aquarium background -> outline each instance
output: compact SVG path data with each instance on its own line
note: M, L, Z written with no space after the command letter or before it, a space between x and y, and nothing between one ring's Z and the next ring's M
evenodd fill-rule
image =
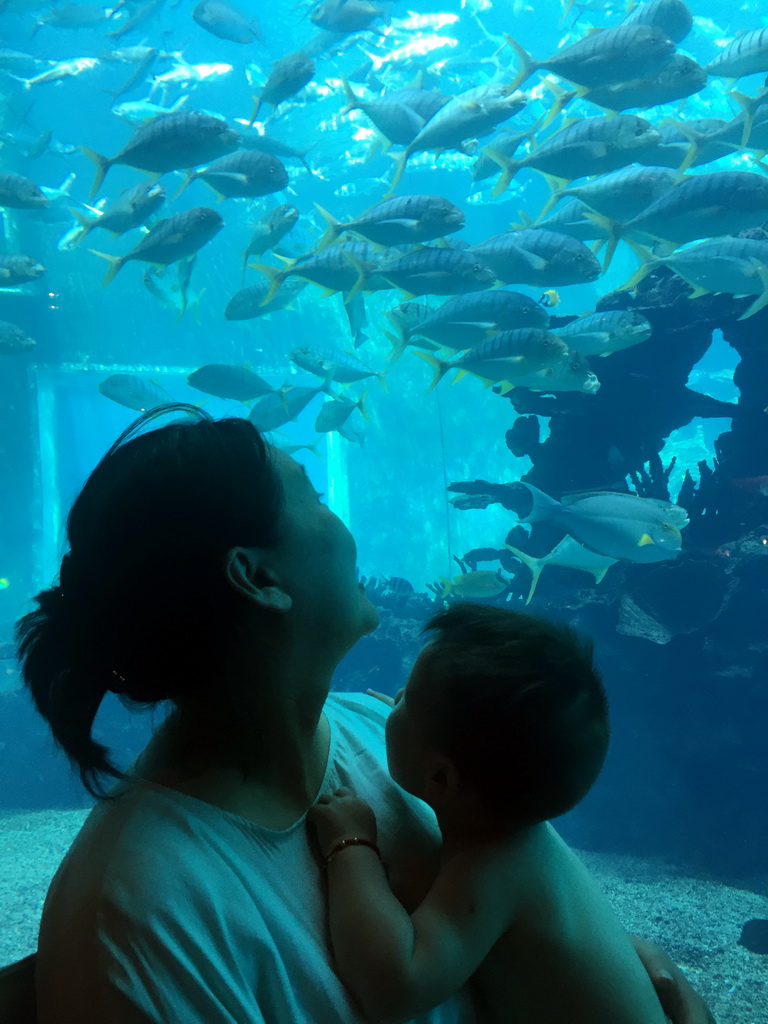
M634 303L654 325L651 340L591 363L602 384L598 395L516 389L503 397L472 376L428 390L434 373L409 347L386 374L386 390L375 376L349 387L346 396L365 399L368 420L353 412L354 440L313 430L323 394L273 437L279 445L317 445L295 454L358 541L360 571L382 615L381 627L345 658L334 683L338 690L398 690L419 648L419 627L442 603L444 581L474 570L500 572L509 584L501 594L471 598L523 608L531 576L504 543L541 557L564 535L553 525L524 527L494 489L524 478L554 497L586 490L621 490L679 502L690 513L679 558L647 565L618 561L598 586L584 571L549 566L543 572L528 610L570 623L593 637L611 702L614 739L602 777L583 804L556 823L563 836L605 872L606 884L638 930L661 939L717 1007L720 1021L768 1021L766 958L737 944L746 918L766 918L768 655L768 311L738 320L751 301L709 293L697 298L672 274L653 276L635 293L610 297L636 270L639 258L622 243L608 271L591 284L561 286L551 322ZM373 130L363 111L346 114L341 74L350 75L373 53L373 78L351 84L358 96L373 98L377 81L396 89L431 67L429 83L449 95L513 74L517 63L502 34L511 33L536 57L548 56L595 26L617 25L625 9L588 0L565 13L559 1L477 0L391 4L392 26L376 19L373 31L319 41L306 4L277 3L257 11L265 41L242 45L212 36L192 20L190 0L159 3L143 24L117 41L106 36L142 6L131 3L108 22L74 29L43 22L59 7L9 0L0 10L1 46L50 61L98 57L98 66L54 82L25 85L32 72L0 71L0 174L13 171L53 190L46 221L17 209L3 209L1 255L23 253L45 263L46 275L32 284L0 289L0 319L17 325L37 343L28 351L0 354L0 578L0 807L7 825L0 853L6 961L29 953L42 891L79 810L91 805L22 689L13 654L13 624L58 574L67 509L93 466L138 413L103 396L97 386L112 373L136 374L159 385L178 401L200 404L213 415L248 415L249 405L204 394L187 385L186 376L205 363L247 364L273 386L319 383L289 359L297 345L351 352L353 341L342 298L308 285L286 309L248 321L227 321L223 309L241 285L242 254L259 218L281 202L294 204L301 217L279 250L294 258L313 247L324 228L314 202L345 222L385 196L394 164L384 153L366 161ZM133 131L110 110L132 66L105 59L106 50L146 42L195 64L232 66L205 80L153 87L153 102L216 113L244 132L254 95L275 60L301 47L315 46L316 76L298 96L260 111L268 132L306 154L311 169L286 159L291 185L273 196L218 202L201 180L173 200L183 172L163 176L169 198L160 216L205 204L220 211L226 227L198 253L191 284L196 299L182 314L161 304L143 285L144 264L129 262L106 288L101 286L108 264L88 249L123 255L141 239L137 230L115 239L100 230L72 250L58 244L88 200L94 169L79 145L113 156ZM472 185L473 155L416 153L396 192L448 197L467 215L458 239L474 244L537 215L550 195L542 175L523 169L498 199L490 195L495 178ZM694 0L694 28L677 49L704 64L740 32L768 26L764 5ZM111 696L100 711L96 734L128 765L160 717L127 713ZM634 112L652 122L738 115L727 78L710 77L706 89L685 101ZM388 369L392 324L384 314L404 298L397 290L367 294L367 341L353 353L373 370ZM537 96L509 124L531 126L553 101L536 74L524 87ZM131 167L113 166L99 195L113 197L147 175ZM153 78L180 64L160 59L118 101L147 98ZM739 151L694 171L755 170L753 151ZM458 509L448 498L490 492L496 500L484 507ZM398 47L421 40L423 52L376 66ZM764 85L765 72L742 79L736 88L755 96ZM575 104L568 114L595 116L598 108ZM434 65L466 53L466 67ZM542 287L510 286L537 300ZM281 264L269 252L248 262ZM257 283L260 271L246 269L245 284ZM47 149L33 144L50 131ZM426 296L434 308L447 297Z

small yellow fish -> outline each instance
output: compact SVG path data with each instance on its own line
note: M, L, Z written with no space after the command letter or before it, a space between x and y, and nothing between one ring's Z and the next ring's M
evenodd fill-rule
M538 300L539 304L549 308L558 306L561 300L559 293L556 289L547 289L542 294Z
M440 577L440 581L444 587L443 593L440 595L444 600L449 594L461 599L484 598L492 597L504 592L508 587L508 582L500 573L486 570L477 570L460 575L451 580L445 577Z
M8 578L2 577L0 580L0 590L5 590L10 586L10 582Z

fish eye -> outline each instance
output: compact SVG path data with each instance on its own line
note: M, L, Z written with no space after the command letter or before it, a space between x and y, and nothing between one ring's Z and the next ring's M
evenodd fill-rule
M479 272L482 270L482 266L480 264L476 264L472 267L474 272Z

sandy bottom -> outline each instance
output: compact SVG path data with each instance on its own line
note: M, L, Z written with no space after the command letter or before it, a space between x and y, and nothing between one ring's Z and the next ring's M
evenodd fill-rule
M671 865L653 861L581 852L582 858L600 882L627 929L659 942L683 969L709 1003L719 1024L768 1024L768 955L753 954L737 944L742 924L752 917L768 918L768 898L763 895L687 876ZM0 818L0 966L24 957L35 949L37 928L47 885L87 812L81 811L7 813Z

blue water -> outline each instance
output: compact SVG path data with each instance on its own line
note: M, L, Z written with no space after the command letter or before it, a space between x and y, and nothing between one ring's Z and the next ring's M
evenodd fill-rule
M244 405L206 396L186 385L186 375L205 363L248 364L272 384L313 384L316 379L291 365L288 353L299 344L352 349L340 295L326 296L310 284L291 308L254 321L227 322L222 309L240 286L241 254L260 215L286 201L300 209L299 227L283 243L294 257L309 249L323 229L313 202L345 221L383 197L394 165L384 154L365 162L373 131L363 112L343 116L342 73L351 73L369 52L382 59L397 46L438 36L457 41L424 57L423 65L470 50L490 57L509 31L536 57L547 56L591 27L617 24L624 11L592 4L576 21L555 2L421 2L419 15L453 14L458 19L438 30L397 27L414 13L405 0L392 4L393 27L363 34L356 46L316 56L317 74L308 88L269 117L267 131L310 155L312 171L289 161L290 188L256 201L229 199L219 204L201 181L164 206L162 217L200 204L217 207L226 226L198 255L192 285L200 295L198 315L165 309L142 285L143 264L129 263L107 288L101 286L107 265L88 248L124 255L140 239L136 230L114 240L99 230L70 252L56 246L73 223L66 207L87 202L94 167L78 149L27 159L12 138L52 131L57 143L113 155L127 142L132 129L110 112L111 97L133 66L106 62L60 82L32 85L0 76L0 129L11 136L0 152L0 171L15 171L51 188L75 174L58 223L43 223L15 210L3 211L4 253L24 252L46 263L45 278L16 292L0 291L0 318L20 325L38 343L32 352L0 357L0 463L2 483L0 545L0 643L11 643L13 623L58 571L66 512L86 475L136 413L101 396L96 386L111 373L136 373L157 382L180 401L201 402L212 415L248 415ZM594 849L664 856L720 880L753 879L765 871L764 731L767 707L765 644L765 557L758 546L761 523L768 533L768 497L739 487L724 490L683 538L683 553L722 568L748 534L758 539L739 548L742 571L727 577L731 619L695 615L664 642L621 628L622 598L640 593L653 566L618 565L600 586L573 570L546 570L529 610L563 618L594 634L614 713L614 745L603 776L587 801L562 823L564 834ZM519 412L472 377L427 391L433 371L408 351L388 375L386 392L373 379L349 390L356 398L366 390L370 423L353 414L363 445L332 435L297 456L358 540L360 572L368 578L405 577L424 598L417 612L386 601L381 637L365 640L339 670L339 688L398 688L415 652L413 622L435 610L428 584L461 572L456 560L477 549L501 549L517 519L500 505L460 512L445 500L449 483L476 479L512 483L531 470L531 458L513 456L504 441ZM308 5L280 3L258 12L266 42L243 46L210 36L192 20L190 0L166 4L141 28L114 43L104 39L108 25L74 30L45 25L30 39L35 18L47 8L10 0L2 12L2 46L54 61L100 56L109 48L146 43L182 54L187 64L230 64L230 70L208 81L154 89L152 99L169 105L187 94L186 109L213 112L241 129L253 102L244 67L263 80L273 61L315 38ZM0 676L0 804L6 808L86 806L85 799L27 703L8 647ZM494 179L472 192L469 156L419 154L410 162L398 192L444 195L467 213L460 239L475 244L540 210L550 193L542 176L524 169L499 199L489 197ZM660 437L642 431L675 344L671 333L650 371L639 348L592 362L599 376L612 360L634 382L648 372L647 407L631 428L665 467L676 456L666 496L677 499L687 469L697 482L731 423L729 416L681 417ZM694 0L695 28L678 49L705 65L738 32L768 26L764 4L751 0L738 6ZM732 377L740 357L714 322L701 325L701 357L688 368L691 389L736 404L741 394ZM590 285L561 287L557 315L585 314L635 272L638 258L621 245L609 272ZM680 104L634 112L656 124L667 118L732 117L739 111L724 79L710 78L706 90ZM626 485L622 475L594 479L579 427L582 405L573 415L574 449L548 470L565 490ZM107 704L98 721L103 736L126 762L140 749L150 724ZM403 298L387 290L366 297L370 339L356 354L372 368L383 367L390 350L383 313ZM484 70L440 75L432 85L451 95L489 80ZM311 443L320 397L278 439L287 443ZM143 178L141 171L116 165L98 196L111 198ZM550 101L535 75L524 87L538 96L516 120L531 125ZM695 171L754 170L750 154L739 153ZM516 606L527 591L527 573L517 565L520 584L502 599ZM759 344L768 324L765 311L746 322ZM140 80L118 102L146 98L152 83ZM765 74L742 79L737 88L755 96ZM540 439L545 442L554 417L542 406ZM182 171L162 178L170 196L182 182ZM516 61L507 47L498 56L511 78ZM765 463L735 475L751 479L768 473ZM700 595L693 583L682 603L695 607ZM393 69L391 89L412 78ZM155 76L175 66L168 60L155 63ZM542 288L512 286L536 299ZM731 514L748 494L745 516ZM249 268L245 283L256 283L259 272ZM582 105L581 117L601 113ZM357 95L374 95L353 82Z

